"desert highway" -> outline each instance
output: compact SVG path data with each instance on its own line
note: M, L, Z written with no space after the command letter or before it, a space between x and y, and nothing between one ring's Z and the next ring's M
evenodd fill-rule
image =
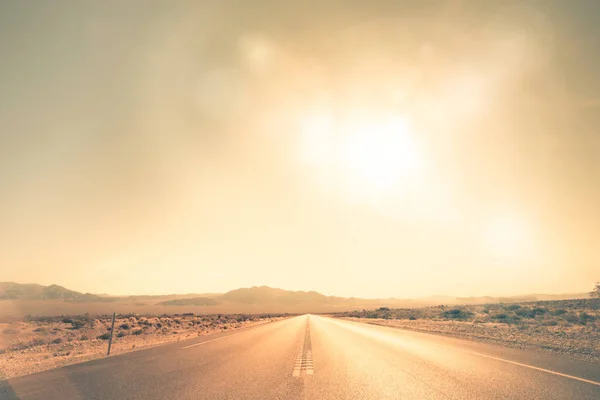
M600 400L600 365L574 360L548 353L531 352L464 340L328 318L312 315L305 315L237 331L228 332L106 358L0 382L0 399L262 399L353 399L432 399L526 399L563 400L567 399Z

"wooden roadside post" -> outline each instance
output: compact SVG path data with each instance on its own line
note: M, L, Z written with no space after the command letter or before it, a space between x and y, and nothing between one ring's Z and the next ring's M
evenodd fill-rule
M107 356L111 355L110 354L111 347L113 336L116 313L113 313L112 320L111 329L109 338Z

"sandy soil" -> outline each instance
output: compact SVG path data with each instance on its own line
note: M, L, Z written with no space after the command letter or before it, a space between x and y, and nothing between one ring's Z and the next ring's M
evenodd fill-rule
M106 356L108 342L106 338L110 328L110 317L99 318L86 316L56 317L30 321L20 321L0 324L0 379L6 379L86 361ZM116 318L111 354L119 354L201 336L270 322L282 317L268 317L229 315L191 316L133 316Z

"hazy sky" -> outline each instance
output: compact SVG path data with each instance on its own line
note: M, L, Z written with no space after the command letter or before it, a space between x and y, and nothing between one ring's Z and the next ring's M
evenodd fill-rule
M470 295L587 291L600 276L600 37L600 1L514 1L200 1L192 2L0 1L0 281L55 283L77 290L112 294L214 292L256 285L361 297L411 297L435 294Z

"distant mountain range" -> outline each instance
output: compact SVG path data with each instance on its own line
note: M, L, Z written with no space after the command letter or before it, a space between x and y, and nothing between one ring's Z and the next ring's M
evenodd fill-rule
M0 283L0 300L81 303L115 303L139 306L173 306L190 309L221 307L257 310L264 309L275 310L280 309L283 313L288 310L323 311L333 311L343 309L354 309L371 308L383 306L401 308L410 308L434 305L473 304L573 299L574 298L587 298L588 293L577 293L554 295L540 294L506 297L466 297L436 296L414 299L367 299L326 296L314 291L291 291L265 286L236 289L223 294L202 294L130 296L114 296L77 292L58 285L45 286L36 284L24 284L9 282Z
M33 300L52 300L76 302L89 302L112 301L110 298L88 293L82 293L70 290L58 285L45 286L36 284L22 284L11 282L0 282L0 300L16 300L20 299Z

